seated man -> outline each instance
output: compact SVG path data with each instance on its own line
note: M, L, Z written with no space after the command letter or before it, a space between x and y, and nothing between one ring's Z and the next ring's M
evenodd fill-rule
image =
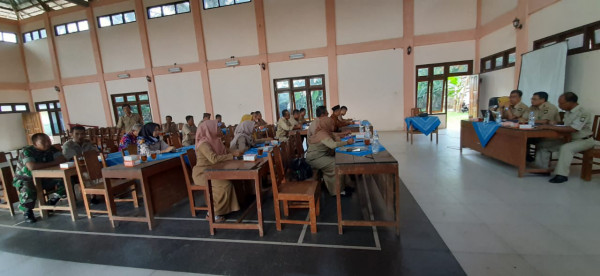
M261 128L266 126L268 125L266 121L264 119L263 121L262 115L260 111L255 111L253 114L253 119L255 122L255 127Z
M316 129L319 123L318 122L320 118L323 118L328 116L329 115L326 107L324 106L318 106L315 113L316 117L311 123L307 131L307 139L311 137L311 135L315 134L316 133ZM333 133L338 137L343 137L352 133L349 131L345 132L341 133Z
M340 113L339 120L343 122L347 122L348 123L354 121L351 119L344 119L343 116L345 116L347 112L348 108L346 106L342 106L340 109Z
M330 116L334 121L334 126L335 124L334 131L335 132L339 132L343 126L349 125L349 123L341 121L340 122L341 109L339 105L335 105L337 106L332 107L333 114Z
M305 117L306 117L306 108L301 108L300 111L299 119L297 120L300 124L305 125L303 124L307 123L307 121Z
M500 107L502 114L502 119L513 120L519 120L525 114L529 115L529 110L528 106L521 102L522 95L522 91L518 90L514 90L510 92L509 103L504 105L501 104Z
M195 143L195 139L197 128L197 126L195 125L193 116L189 115L187 116L186 117L186 124L183 126L182 131L183 140L182 143L183 146L187 146L194 145Z
M172 116L168 115L166 117L166 122L163 126L162 128L165 133L171 135L178 135L179 133L178 125L176 123L172 122Z
M282 111L282 116L277 123L277 129L276 133L275 138L282 142L287 141L289 138L289 132L294 129L294 125L291 124L290 119L290 113L287 109Z
M547 101L548 99L548 94L542 91L534 93L531 99L531 107L529 108L529 112L534 112L535 118L535 124L551 124L551 123L555 124L560 121L559 111L557 107ZM529 117L529 113L524 113L521 117L520 122L524 123L528 122Z
M90 151L94 151L98 152L97 146L91 143L86 137L85 128L82 126L76 126L71 129L72 139L66 142L62 147L62 154L66 160L72 160L75 155L81 155L85 152Z
M292 129L300 129L302 128L302 124L299 122L300 116L300 111L296 109L292 111L292 118L289 119L290 123L295 127Z
M577 102L579 98L574 92L566 92L559 97L559 104L560 108L566 111L564 118L564 126L558 126L544 125L539 127L539 129L548 129L563 133L571 133L571 141L565 144L563 140L553 139L545 139L536 145L536 165L541 168L546 168L549 164L551 152L559 151L559 157L558 162L554 171L555 175L549 182L554 183L562 183L568 180L569 171L574 154L595 147L595 141L592 135L592 117L589 111L584 110Z
M211 114L209 113L203 113L203 118L201 122L201 123L205 121L210 120L211 116Z
M33 145L24 147L19 155L15 171L15 175L13 181L13 185L17 190L19 194L19 209L23 211L26 221L30 223L37 222L32 209L36 206L37 192L32 176L32 171L58 165L66 160L60 151L51 145L50 137L43 133L37 133L31 137ZM62 179L42 179L41 184L43 189L50 190L56 188L55 193L49 194L48 205L56 205L60 198L65 196L65 188Z
M222 121L222 115L218 114L215 117L216 121L217 119L217 124L219 128L225 128L227 127L225 123L223 122Z

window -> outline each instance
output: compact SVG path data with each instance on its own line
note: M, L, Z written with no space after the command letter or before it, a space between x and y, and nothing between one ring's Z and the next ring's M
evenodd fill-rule
M0 106L0 114L15 113L22 113L29 112L29 107L27 103L1 103Z
M134 22L136 22L136 18L135 13L134 11L128 11L126 12L106 15L102 16L98 16L97 19L98 27L101 28L118 25Z
M576 54L600 49L600 21L596 22L579 27L569 30L550 36L534 41L534 50L542 48L559 42L566 41L568 48L568 55Z
M87 20L81 20L81 21L66 23L65 24L55 25L55 30L56 36L60 36L63 35L68 34L85 31L89 30L89 26Z
M17 43L17 36L15 33L5 32L0 32L0 41L10 43Z
M61 111L60 102L58 101L48 101L46 102L36 102L35 105L36 109L40 114L41 119L43 128L45 133L55 135L61 135L64 131L64 123Z
M25 43L36 40L43 39L47 37L45 29L38 29L40 30L36 30L29 32L23 34L23 40Z
M481 67L480 71L483 73L506 68L511 67L515 65L516 57L516 48L512 48L486 57L481 59Z
M306 108L307 111L305 117L306 119L311 120L316 117L316 108L319 106L326 106L325 97L325 75L315 75L313 76L307 76L279 79L275 79L274 82L276 104L277 120L281 115L282 111L287 109L291 112L296 109Z
M417 75L416 82L416 107L430 114L441 114L446 113L448 99L448 78L451 77L463 76L472 74L472 61L461 61L457 62L423 65L416 66Z
M204 6L204 10L209 9L222 7L229 6L237 4L248 3L252 1L250 0L203 0Z
M184 1L180 2L177 2L165 4L157 6L152 6L147 8L147 15L149 19L158 18L177 14L188 13L190 12L190 6L189 1Z
M114 114L116 123L120 117L124 115L123 109L123 105L130 104L132 113L140 114L142 116L144 123L152 122L152 118L149 99L147 92L133 92L135 93L115 94L111 95Z

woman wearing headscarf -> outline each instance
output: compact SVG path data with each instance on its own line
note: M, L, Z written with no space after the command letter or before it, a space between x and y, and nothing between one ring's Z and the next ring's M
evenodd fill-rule
M239 151L244 152L258 143L261 143L272 140L271 138L255 139L253 138L253 134L255 125L255 121L244 121L238 125L235 129L234 133L234 137L230 143L230 149Z
M253 115L249 114L244 114L241 119L240 123L247 121L253 120Z
M133 144L137 146L137 137L139 133L143 126L142 124L136 124L132 127L131 131L123 135L120 141L118 150L121 151L125 150L131 144Z
M155 123L146 123L142 128L137 138L138 146L138 153L142 155L147 154L153 151L159 151L162 153L173 151L174 147L170 146L160 139L159 135L160 131L160 125Z
M197 162L193 169L192 174L194 182L198 185L207 185L207 181L204 172L206 168L218 163L234 159L233 155L227 151L221 139L222 133L218 126L217 120L208 120L201 123L198 127L196 134L196 142L195 147ZM214 217L216 222L225 222L225 215L240 209L232 181L226 180L211 180L212 184L212 191L214 210Z
M335 196L335 148L355 143L352 138L346 141L336 141L336 137L333 133L334 127L335 127L333 119L329 117L321 117L317 122L315 133L308 138L309 145L306 155L306 161L312 168L322 171L326 186L331 196ZM345 195L344 186L342 183L342 195Z

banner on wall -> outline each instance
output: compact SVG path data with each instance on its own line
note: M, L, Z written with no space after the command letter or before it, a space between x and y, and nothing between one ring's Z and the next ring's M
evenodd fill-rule
M543 91L549 93L548 102L557 105L558 97L564 92L567 51L568 51L567 42L561 42L533 51L523 54L519 79L518 89L523 92L523 101L528 103L532 96L536 92Z

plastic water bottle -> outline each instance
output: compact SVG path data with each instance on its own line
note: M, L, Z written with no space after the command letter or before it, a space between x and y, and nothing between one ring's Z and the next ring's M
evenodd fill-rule
M379 139L376 129L374 132L372 144L372 152L373 154L377 154L378 153L380 148Z
M484 123L489 123L489 112L491 111L486 111L484 115Z
M529 125L533 127L535 124L535 115L533 111L531 111L529 115L528 124Z
M499 123L499 125L502 121L501 117L501 113L499 112L495 112L495 115L496 123Z
M364 127L362 123L362 121L360 121L359 124L359 132L362 133L363 133L365 128Z

